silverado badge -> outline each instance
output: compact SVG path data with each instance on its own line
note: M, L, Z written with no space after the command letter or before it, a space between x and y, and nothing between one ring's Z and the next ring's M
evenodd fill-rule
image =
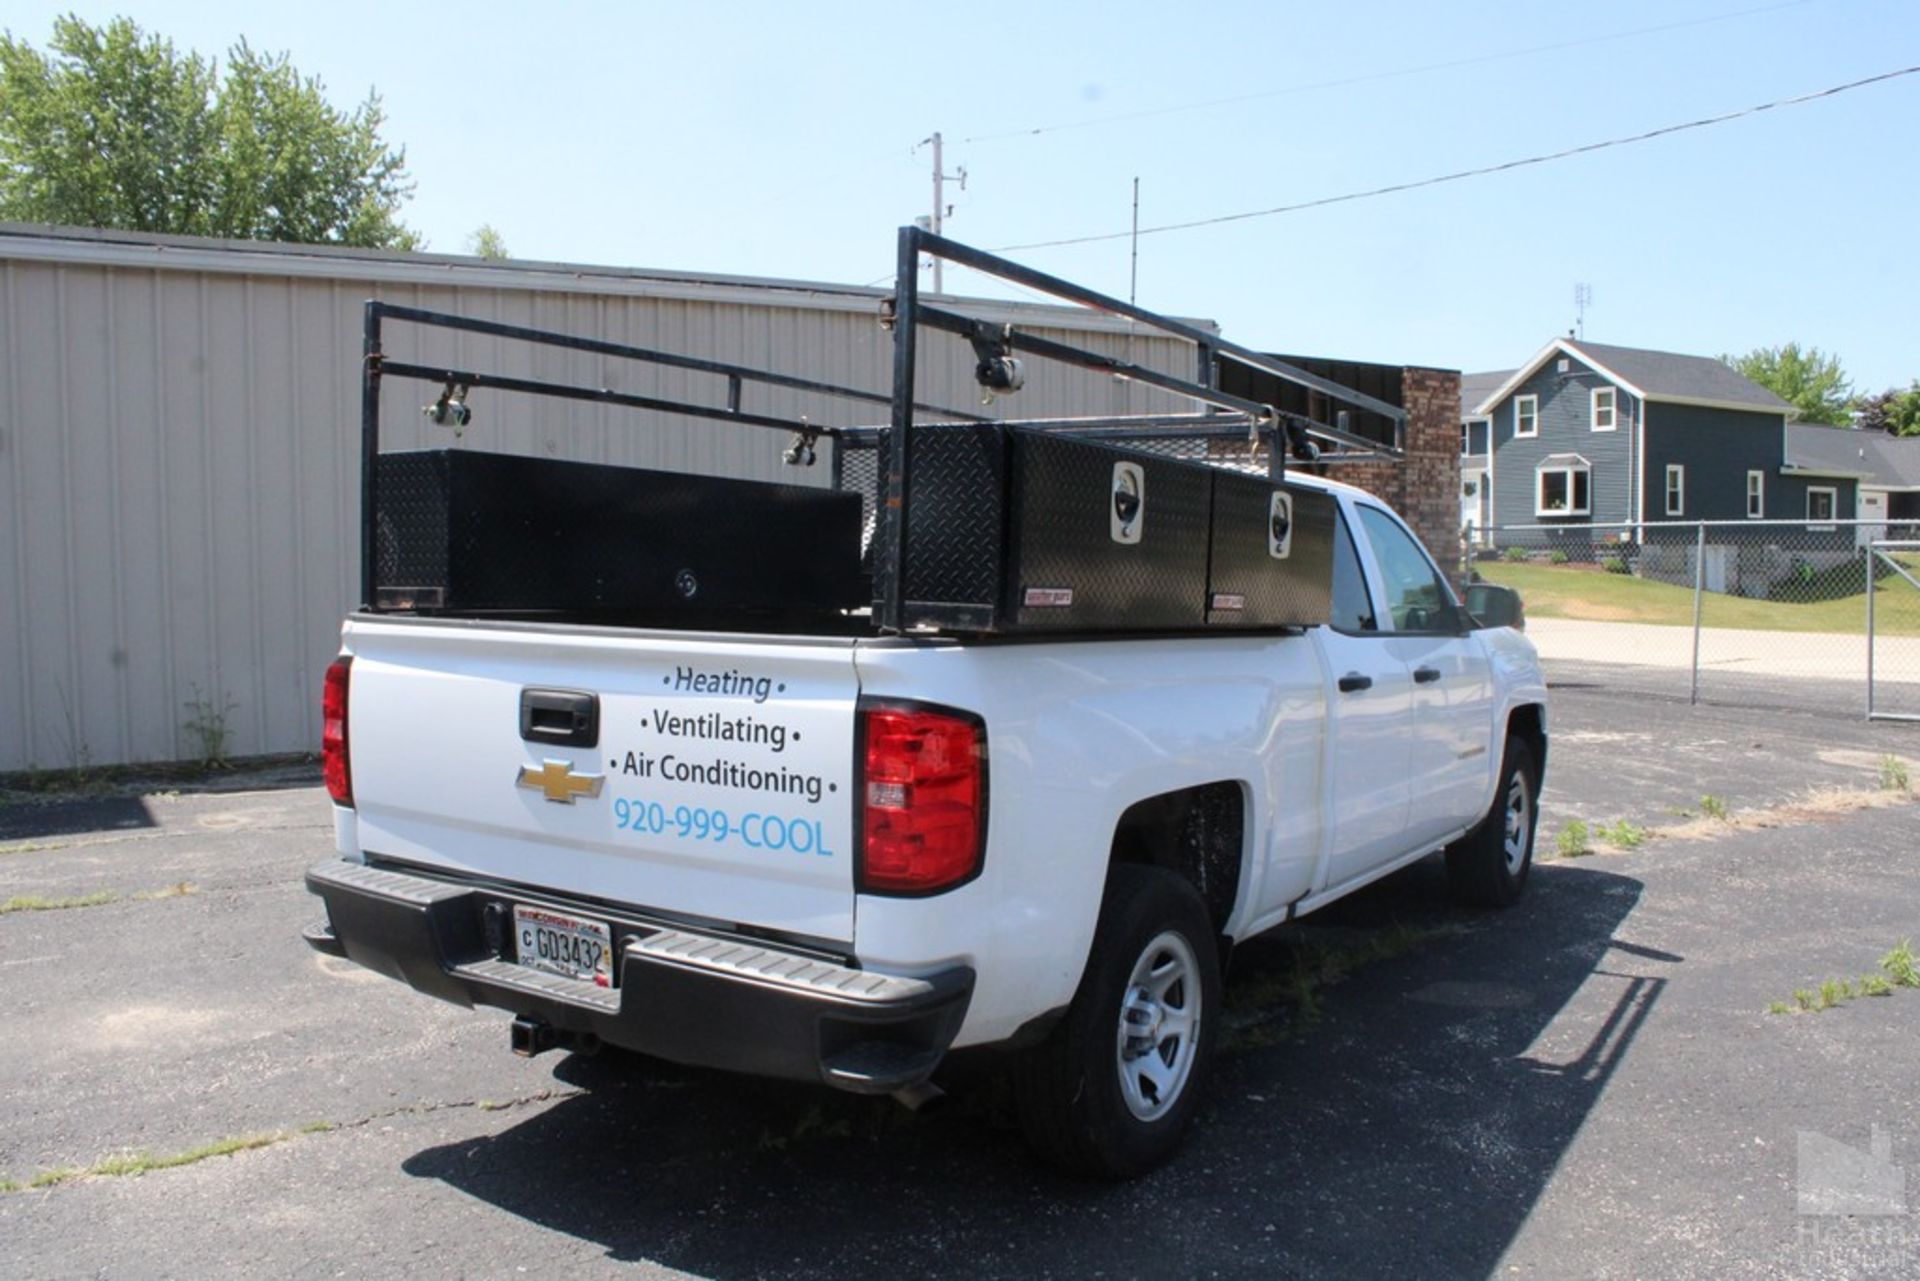
M605 780L602 774L575 774L570 762L545 758L538 768L526 765L520 767L517 779L518 786L541 791L549 802L572 805L580 795L595 799L600 795Z

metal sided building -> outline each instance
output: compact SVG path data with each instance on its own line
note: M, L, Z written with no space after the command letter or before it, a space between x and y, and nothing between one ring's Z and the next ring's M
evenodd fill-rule
M219 723L232 756L310 750L318 742L319 677L336 649L339 620L359 598L360 322L368 298L781 371L887 393L892 339L879 323L884 290L784 281L0 224L0 771L194 758L209 746L189 723ZM784 437L756 428L478 390L460 447L818 485L830 482L826 444L815 468L783 466ZM389 356L455 368L482 365L524 376L724 406L731 392L723 377L396 324L385 336ZM1105 375L1037 363L1022 392L983 406L971 348L957 337L923 337L922 401L993 417L1174 411L1174 399ZM971 307L1057 338L1184 377L1194 373L1194 348L1089 310L991 302ZM455 445L453 433L423 418L421 385L390 379L381 392L391 448ZM792 390L746 387L741 409L850 426L848 404Z

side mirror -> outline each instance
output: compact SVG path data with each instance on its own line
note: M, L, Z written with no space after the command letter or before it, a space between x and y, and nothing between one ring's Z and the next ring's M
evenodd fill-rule
M1520 595L1512 588L1490 583L1472 583L1466 588L1465 607L1474 620L1476 629L1508 627L1523 631L1525 627L1524 607Z

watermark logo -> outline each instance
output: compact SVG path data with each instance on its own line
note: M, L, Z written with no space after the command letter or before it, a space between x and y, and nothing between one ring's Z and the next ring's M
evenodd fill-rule
M1905 1169L1892 1163L1891 1136L1878 1124L1871 1126L1869 1143L1865 1152L1813 1131L1797 1131L1796 1197L1799 1215L1864 1217L1905 1215L1908 1210Z

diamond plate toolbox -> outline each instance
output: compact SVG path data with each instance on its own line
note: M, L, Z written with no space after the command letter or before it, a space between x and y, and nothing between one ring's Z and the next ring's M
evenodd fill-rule
M377 475L376 603L380 608L461 611L555 611L684 616L723 610L819 610L864 606L870 593L860 565L861 509L859 495L823 489L465 450L440 449L382 454Z
M1330 621L1336 503L1332 495L1317 489L1274 483L1258 476L1215 470L1213 496L1206 616L1209 627L1303 627Z
M1323 491L1138 449L1014 426L945 424L915 428L912 439L903 625L979 633L1106 632L1299 627L1329 619L1336 501ZM882 432L871 460L847 469L845 478L877 506L888 442ZM877 604L891 588L884 522L879 523L872 552Z

